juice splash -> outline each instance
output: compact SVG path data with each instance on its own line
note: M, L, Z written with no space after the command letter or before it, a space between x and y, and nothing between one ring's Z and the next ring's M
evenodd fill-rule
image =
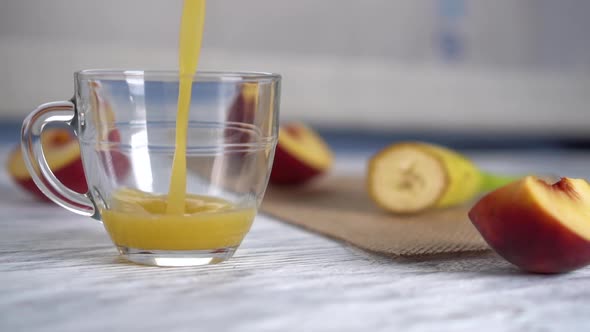
M187 136L193 79L197 69L199 60L204 27L205 11L205 0L185 0L183 7L179 44L179 88L178 105L176 125L175 150L166 212L169 214L184 214L186 191L186 156Z

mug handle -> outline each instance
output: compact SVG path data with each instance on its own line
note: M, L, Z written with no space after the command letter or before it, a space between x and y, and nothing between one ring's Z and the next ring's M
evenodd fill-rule
M70 189L59 181L50 168L44 154L41 142L41 134L48 123L57 123L66 124L77 136L76 129L77 120L76 113L76 107L74 103L70 101L60 101L42 104L26 117L23 123L21 134L21 145L22 153L26 167L34 182L38 187L47 197L60 206L75 213L85 216L89 216L98 219L98 210L91 199L89 193L81 194Z

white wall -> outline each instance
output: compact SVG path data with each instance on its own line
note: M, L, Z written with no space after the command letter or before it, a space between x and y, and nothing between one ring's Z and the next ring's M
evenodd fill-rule
M275 71L284 75L282 118L295 118L333 126L339 125L396 128L415 127L453 129L470 129L550 130L576 134L585 132L587 107L590 103L590 40L585 36L590 27L590 2L582 0L494 0L365 0L209 0L202 69ZM0 0L0 113L8 117L21 117L40 102L70 97L72 93L72 72L79 69L100 67L166 69L176 69L176 46L181 2L177 0L22 0L16 1ZM464 49L457 59L446 59L440 47L440 32L449 30L459 36ZM445 1L465 4L464 14L450 20L440 15L438 6Z

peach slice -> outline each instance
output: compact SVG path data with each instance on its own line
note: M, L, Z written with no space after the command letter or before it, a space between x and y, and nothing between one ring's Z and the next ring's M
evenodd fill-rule
M104 92L101 83L94 81L89 82L90 93L91 114L94 122L97 126L97 140L103 143L108 142L112 145L106 148L100 147L100 159L103 167L107 172L108 176L114 177L118 180L122 180L127 175L130 168L130 160L118 149L117 144L121 142L121 135L115 124L115 113L112 106Z
M79 193L86 193L88 189L83 168L79 143L68 129L62 128L49 128L42 133L41 142L46 160L50 168L58 179L66 186ZM108 100L103 94L101 85L97 82L89 82L91 95L90 99L92 119L97 126L97 140L103 143L110 143L109 148L97 147L103 167L107 171L109 176L114 176L117 180L121 180L129 173L130 163L126 155L121 152L117 146L121 141L120 131L115 127L115 114ZM18 185L38 198L45 201L50 201L37 187L25 166L20 146L15 149L10 155L6 166L10 175Z
M232 122L245 123L249 124L253 123L258 102L259 89L257 84L251 83L244 83L241 87L239 93L229 111L227 121Z
M280 126L278 142L275 152L274 161L270 178L270 182L274 184L302 184L318 176L327 172L331 167L333 163L333 155L329 147L318 134L306 126L300 123L293 123Z
M80 148L78 143L67 129L59 128L52 128L44 131L42 135L41 141L48 164L56 176L64 185L77 192L83 193L87 192L87 186L80 156ZM20 146L18 146L9 155L6 166L9 174L15 182L18 185L38 198L45 201L50 201L38 188L32 179L25 165Z
M590 264L590 185L586 180L580 179L563 178L558 182L552 185L534 177L530 176L493 191L482 198L469 212L470 219L486 241L496 252L510 262L526 271L541 273L557 273L570 271Z
M42 133L41 142L48 165L58 179L67 187L79 193L86 193L88 189L82 162L79 143L66 128L49 128ZM42 201L51 201L41 191L34 182L26 168L20 146L17 146L9 155L6 166L9 174L16 184ZM131 164L127 156L115 148L100 149L99 154L104 169L112 176L120 182L129 172ZM116 143L120 141L120 133L116 130L112 130L108 135L109 142Z

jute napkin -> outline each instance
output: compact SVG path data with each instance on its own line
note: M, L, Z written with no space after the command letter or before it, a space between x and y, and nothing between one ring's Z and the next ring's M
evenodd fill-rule
M372 203L366 193L363 179L351 177L330 177L308 186L298 188L269 186L262 205L262 212L282 220L335 239L341 240L363 249L379 253L406 256L485 250L489 248L466 216L470 206L436 210L417 215L405 216L394 215L381 210Z

